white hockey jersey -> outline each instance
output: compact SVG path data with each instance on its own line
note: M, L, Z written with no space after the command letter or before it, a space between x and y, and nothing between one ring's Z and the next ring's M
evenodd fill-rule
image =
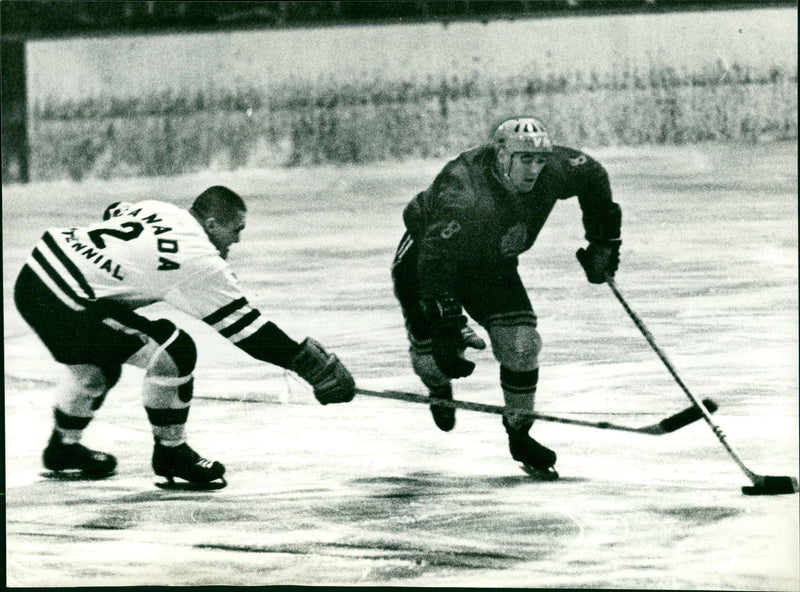
M51 228L46 231L26 262L46 285L68 306L76 310L82 310L101 300L115 302L129 309L163 301L190 315L205 321L234 343L252 335L268 322L246 300L232 271L208 238L202 226L189 211L165 202L148 200L132 204L126 204L107 211L109 219L81 228Z

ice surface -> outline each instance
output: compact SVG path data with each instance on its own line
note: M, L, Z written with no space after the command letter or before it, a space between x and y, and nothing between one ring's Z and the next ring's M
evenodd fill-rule
M363 388L424 392L410 368L400 312L393 298L388 268L402 232L401 210L410 197L429 183L443 162L426 161L357 167L252 171L171 178L3 187L3 217L7 555L7 583L11 586L189 585L353 585L768 590L799 590L798 496L746 497L739 491L748 481L704 422L658 437L543 423L534 426L535 437L559 453L560 482L531 482L510 459L499 416L460 410L454 432L438 432L423 405L360 396L347 405L319 406L305 385L277 368L256 363L198 322L156 305L147 313L178 318L199 343L196 397L189 419L190 442L199 452L227 464L229 485L221 491L195 493L159 491L149 465L152 440L139 397L140 371L128 368L85 435L86 444L114 453L121 462L117 475L105 481L57 481L43 477L39 458L51 427L50 407L61 371L13 309L12 282L28 251L45 227L95 221L109 201L160 198L186 203L210 184L226 184L244 195L249 205L248 227L229 259L253 303L294 338L312 335L340 356ZM758 474L798 476L797 146L782 143L745 151L717 145L596 152L608 169L624 213L622 259L617 284L692 391L721 405L714 417L746 464ZM544 343L538 412L645 426L690 404L607 288L587 284L573 254L583 243L577 200L559 203L533 250L521 257L521 271L539 318ZM457 398L501 405L497 365L487 350L471 356L479 364L474 376L456 383Z

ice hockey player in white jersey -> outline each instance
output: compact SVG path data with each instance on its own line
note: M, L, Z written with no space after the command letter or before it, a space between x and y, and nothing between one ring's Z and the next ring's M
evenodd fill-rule
M112 455L87 448L80 443L82 434L109 391L118 381L124 363L144 368L143 402L155 439L152 461L153 470L173 484L175 476L199 487L225 486L223 464L200 457L186 442L185 426L193 394L193 375L198 351L190 335L166 319L151 320L135 312L137 308L161 301L204 321L252 357L293 371L312 385L320 404L350 402L355 395L354 379L342 363L311 337L298 344L248 302L226 261L230 246L238 241L246 223L246 207L241 197L227 187L212 186L198 196L189 210L159 200L111 204L100 221L82 228L48 228L30 255L17 278L14 295L17 308L56 359L68 369L69 383L58 393L54 408L55 429L43 454L43 466L53 471L77 470L89 479L110 476L118 464Z

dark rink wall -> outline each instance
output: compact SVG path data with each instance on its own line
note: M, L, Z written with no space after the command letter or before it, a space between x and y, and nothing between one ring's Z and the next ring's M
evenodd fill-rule
M502 20L485 22L429 23L99 37L29 41L26 53L29 133L33 179L172 174L191 171L442 156L482 139L488 120L505 111L534 110L544 116L563 140L592 145L657 143L735 139L743 134L762 139L784 139L796 134L796 8ZM447 129L435 142L429 137L432 126ZM666 120L679 121L684 130L669 131ZM382 127L383 145L369 129Z

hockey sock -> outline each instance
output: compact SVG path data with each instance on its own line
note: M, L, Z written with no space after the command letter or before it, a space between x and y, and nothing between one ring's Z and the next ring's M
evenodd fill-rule
M90 417L78 417L69 415L65 413L57 407L54 407L55 431L61 436L61 441L65 444L72 444L80 442L83 432L92 418Z
M106 380L97 367L89 365L74 365L68 367L54 406L55 422L55 428L61 436L62 442L70 444L79 442L83 431L92 420L95 412L101 405L107 392Z
M155 439L166 446L177 446L186 441L185 428L190 408L192 375L178 378L149 376L145 378L143 392L144 405Z
M524 415L533 411L534 399L537 387L539 370L537 368L527 371L515 371L501 365L500 370L500 379L506 410L505 416L509 425L520 428L530 423L530 416ZM522 413L515 413L515 410Z

